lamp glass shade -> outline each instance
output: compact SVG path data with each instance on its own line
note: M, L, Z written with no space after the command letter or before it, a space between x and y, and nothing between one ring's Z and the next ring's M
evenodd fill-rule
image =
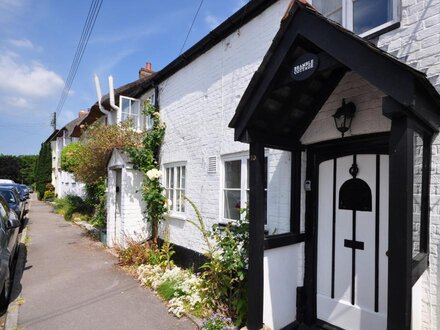
M336 113L333 115L335 123L336 128L342 133L342 136L344 136L344 133L348 131L350 129L356 108L354 104L351 102L347 104L346 105L345 100L343 100L343 103L341 107L337 109Z

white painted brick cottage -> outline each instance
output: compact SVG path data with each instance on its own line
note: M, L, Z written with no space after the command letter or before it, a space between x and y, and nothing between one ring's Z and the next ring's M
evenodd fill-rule
M116 94L137 102L153 98L167 127L161 158L164 184L173 203L170 219L170 238L173 243L187 250L204 252L202 237L187 220L195 214L179 197L184 193L198 205L208 225L231 221L240 216L236 209L250 201L251 231L249 310L248 328L259 329L263 323L274 329L308 328L345 329L435 329L440 328L440 296L438 292L440 209L438 142L435 138L440 124L440 0L331 0L313 0L310 7L305 1L273 0L253 0L162 70L121 89ZM108 244L123 244L125 239L146 232L138 188L142 179L122 152L115 150L109 163ZM128 111L121 98L120 109L110 115L115 118L132 117L145 129L149 123L138 110ZM336 128L334 115L338 108L347 116L352 115L350 106L355 108L351 126L339 121L344 138Z

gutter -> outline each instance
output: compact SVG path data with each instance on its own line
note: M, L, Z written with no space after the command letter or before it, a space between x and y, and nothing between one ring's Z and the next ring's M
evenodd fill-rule
M112 124L111 120L110 111L106 110L102 105L101 103L102 95L99 79L99 78L95 73L94 77L96 92L97 93L98 105L99 110L105 115L107 116L107 121L110 126Z

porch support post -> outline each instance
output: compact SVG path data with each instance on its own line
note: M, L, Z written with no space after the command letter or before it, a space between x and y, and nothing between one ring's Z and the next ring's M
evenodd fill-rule
M411 325L412 263L412 221L413 161L413 139L412 130L408 126L408 119L402 106L388 96L383 101L383 114L392 119L389 149L389 235L388 268L388 297L387 330L393 330L410 329Z
M264 282L263 268L264 246L264 214L265 210L264 205L264 145L258 142L250 142L249 186L250 190L249 203L249 217L250 221L249 228L249 257L248 280L248 291L247 295L248 301L248 311L247 328L250 330L258 330L262 328L263 322L263 288Z

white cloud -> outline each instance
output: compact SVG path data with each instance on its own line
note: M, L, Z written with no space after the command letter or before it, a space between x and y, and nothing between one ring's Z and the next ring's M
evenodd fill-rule
M59 93L64 84L63 79L53 71L49 70L39 63L34 61L29 64L19 63L19 58L7 52L4 54L0 55L0 77L8 77L8 79L0 79L0 90L3 94L7 93L12 96L46 97L56 95Z
M208 14L210 15L205 16L204 20L205 22L211 30L217 27L220 23L220 19L218 17Z
M24 109L29 109L30 107L30 105L27 99L23 97L20 97L12 96L10 97L6 97L6 104L12 107Z
M8 42L13 46L17 48L33 49L37 49L33 43L30 40L26 39L9 39Z

